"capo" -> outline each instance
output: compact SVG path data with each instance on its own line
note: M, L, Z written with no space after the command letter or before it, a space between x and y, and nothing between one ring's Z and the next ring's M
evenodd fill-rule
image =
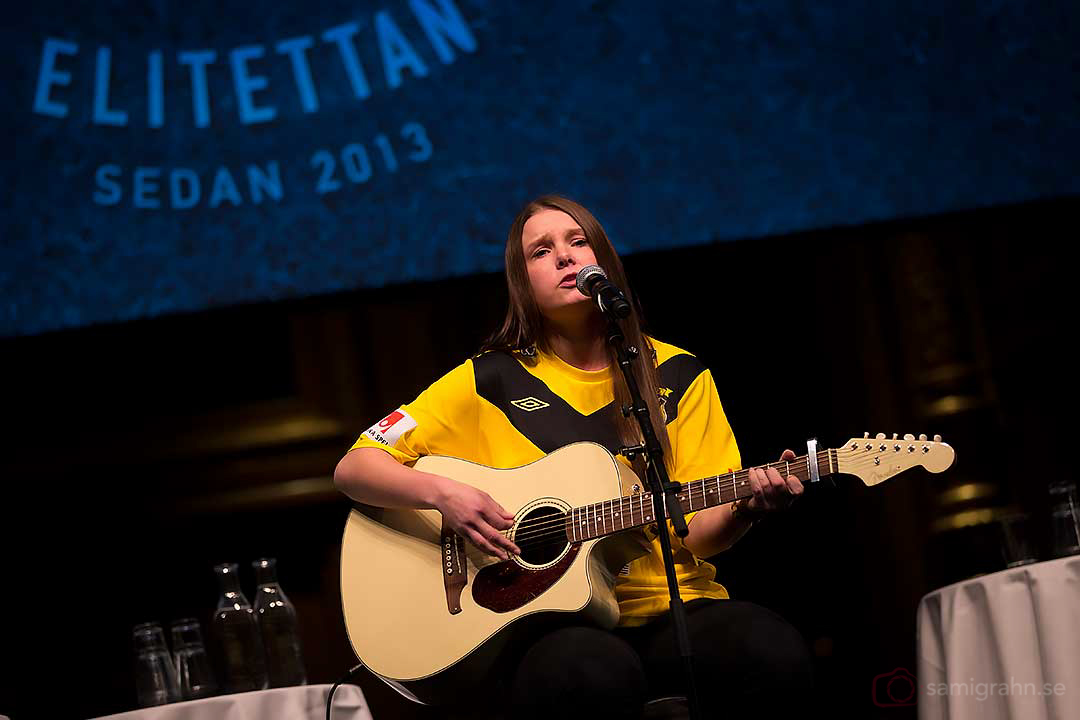
M808 482L813 483L820 481L817 454L817 439L811 439L807 441Z

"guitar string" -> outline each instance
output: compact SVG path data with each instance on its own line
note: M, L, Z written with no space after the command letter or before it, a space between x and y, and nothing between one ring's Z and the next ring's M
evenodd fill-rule
M694 481L682 485L680 492L689 492L688 499L692 497L696 500L700 492L703 508L710 491L705 484L720 480L720 495L736 486L744 486L749 482L747 470L735 471L735 479L731 480L730 473ZM649 498L651 507L651 493L617 498L573 509L579 511L584 510L586 516L591 515L595 517L607 514L607 510L602 506L610 503L610 507L614 510L615 500L619 502L621 513L626 502L633 503L633 499L638 497ZM530 523L524 523L518 526L517 537L523 537L522 530L533 530L547 526L552 527L566 524L567 513L562 513L555 519L548 518ZM805 464L805 455L801 461L797 459L787 464ZM819 451L819 457L829 451ZM508 533L503 533L504 537L509 537ZM523 535L528 537L528 532Z
M542 535L557 536L566 524L568 514L564 512L553 518L549 516L542 520L520 524L515 535L515 543L520 545L517 540L526 540ZM638 495L628 496L574 509L579 511L583 510L586 517L593 516L592 524L596 525L600 516L606 516L608 511L601 506L598 513L594 508L598 505L606 505L614 510L617 501L621 512L630 512L634 499L641 498L642 513L652 512L651 492ZM703 487L693 487L687 484L679 492L686 492L696 500L700 494L702 507L704 508L709 490ZM746 485L749 479L740 479L734 483L729 479L724 479L720 482L725 484L721 489L721 493L737 485ZM510 538L509 532L503 532L502 536ZM716 478L708 478L705 482L711 482ZM545 532L545 529L556 530L555 532ZM648 498L648 507L644 505ZM700 480L693 483L701 483ZM629 502L630 508L626 508ZM644 521L643 524L652 521Z
M554 516L520 525L513 539L518 546L536 544L533 541L545 542L554 538L562 542L567 539L567 513L560 513ZM679 492L687 492L687 501L701 501L702 508L733 502L733 500L722 500L718 503L708 504L708 494L714 492L703 485L700 480L696 480L700 487L685 487ZM610 512L607 507L600 506L593 511L592 526L605 528L603 534L608 534L607 525L615 525L611 512L615 511L616 503L611 501ZM631 512L633 501L632 497L619 498L619 513ZM642 494L642 500L639 504L643 515L647 512L644 507L647 498L651 509L651 493ZM722 499L725 491L732 488L731 480L726 480L726 487L720 487L720 496ZM746 478L735 484L742 488L749 482ZM640 527L650 523L649 519L629 527ZM585 524L588 529L589 509L585 509ZM630 511L626 507L626 501L631 501ZM500 533L509 538L510 534ZM623 527L618 530L627 529Z
M514 540L526 540L543 535L557 537L566 526L567 513L560 513L557 517L520 524ZM684 485L680 492L688 492L687 499L697 500L700 492L703 510L707 503L709 490L705 485L719 478L721 482L720 492L721 498L725 491L731 490L735 485L744 486L749 482L745 471L736 471L736 478L734 482L725 476L716 476ZM614 511L616 499L578 508L573 510L585 510L586 520L592 512L594 526L598 524L605 526L612 523L602 522L603 518L610 518L608 509L603 506L610 503L610 508ZM869 466L875 463L871 460L848 463L850 469L861 469L861 465ZM626 502L636 496L625 496L619 499L619 512L625 512ZM792 462L799 464L805 463L805 456ZM549 528L556 532L543 532L544 528ZM725 504L732 501L720 501L715 504ZM651 493L641 495L650 498L651 507ZM504 537L511 537L506 533L502 533ZM842 450L848 454L854 451ZM820 451L820 455L829 451Z
M519 524L514 539L517 546L534 545L538 542L547 542L549 538L566 538L567 513L561 513L553 518L549 516L543 520ZM680 492L686 492L688 501L700 497L703 509L707 506L709 490L705 484L720 480L720 496L737 486L744 486L749 482L747 470L735 471L735 480L730 479L726 475L716 476L684 485ZM573 510L585 510L586 520L592 510L592 525L606 526L614 523L602 521L611 517L603 506L610 502L610 509L615 510L615 499ZM847 462L847 468L856 470L875 465L874 458L851 461L844 457ZM625 512L626 502L630 501L632 510L633 495L619 498L619 512ZM841 452L845 457L859 451L843 448L837 450L839 461ZM786 465L795 464L805 464L805 455L793 461L786 461ZM828 462L829 449L818 452L820 462L822 454ZM766 466L779 469L780 463L771 463ZM651 509L651 493L641 495L643 499L648 497ZM509 532L502 532L503 537L510 538ZM720 501L717 505L735 501ZM642 526L652 521L643 521ZM643 501L641 511L645 512Z
M568 514L560 513L555 516L519 525L514 541L524 542L545 536L552 537L565 536ZM694 502L700 500L702 509L735 501L725 500L709 505L709 494L715 492L706 486L717 478L713 477L682 486L680 493L687 493L686 499L691 508ZM588 524L591 509L592 525L604 527L606 532L607 525L614 525L615 499L574 510L585 510L585 524ZM749 482L747 478L737 476L735 483L728 479L721 479L720 498L735 486L744 487ZM632 512L633 496L618 498L618 513ZM651 493L640 496L643 500L639 504L642 514L646 513L644 499L648 497L651 508ZM859 469L855 463L848 463L848 469ZM858 465L868 465L865 461ZM647 519L642 525L652 521ZM502 533L506 537L511 537L506 533ZM630 509L626 507L630 501Z

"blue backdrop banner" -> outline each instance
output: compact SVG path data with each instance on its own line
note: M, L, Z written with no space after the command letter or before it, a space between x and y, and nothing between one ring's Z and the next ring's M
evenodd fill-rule
M795 0L701 3L444 0L407 0L249 3L226 0L76 3L42 0L22 5L2 34L13 55L7 127L16 144L9 164L6 233L0 256L0 335L11 336L207 308L497 270L510 219L531 195L564 192L594 210L621 252L757 237L1080 193L1080 4L1073 2L799 2Z

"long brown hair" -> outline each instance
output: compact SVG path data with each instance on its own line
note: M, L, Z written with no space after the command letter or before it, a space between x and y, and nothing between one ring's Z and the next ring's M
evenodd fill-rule
M526 267L522 241L524 226L530 217L545 209L559 210L571 216L583 230L599 265L606 272L608 279L622 290L636 311L620 323L627 344L641 350L642 360L633 364L635 378L648 407L654 430L662 445L667 463L671 467L671 450L658 400L660 385L653 346L642 330L643 318L640 306L629 285L620 259L598 220L582 205L559 195L543 195L526 204L518 214L510 228L505 249L505 273L509 298L507 312L501 327L491 335L481 348L481 352L492 350L512 352L529 364L536 361L528 355L530 347L551 354L550 340L544 330L543 318L534 298ZM612 420L624 446L640 443L640 431L635 418L624 416L620 409L630 404L629 391L612 346L607 348L615 398Z

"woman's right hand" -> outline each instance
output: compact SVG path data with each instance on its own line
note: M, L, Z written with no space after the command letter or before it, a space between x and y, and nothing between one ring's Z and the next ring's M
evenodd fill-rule
M509 559L509 553L520 555L520 548L501 532L513 526L514 516L503 508L486 492L443 476L437 476L437 490L436 508L442 514L445 522L456 532L481 550L504 560Z

